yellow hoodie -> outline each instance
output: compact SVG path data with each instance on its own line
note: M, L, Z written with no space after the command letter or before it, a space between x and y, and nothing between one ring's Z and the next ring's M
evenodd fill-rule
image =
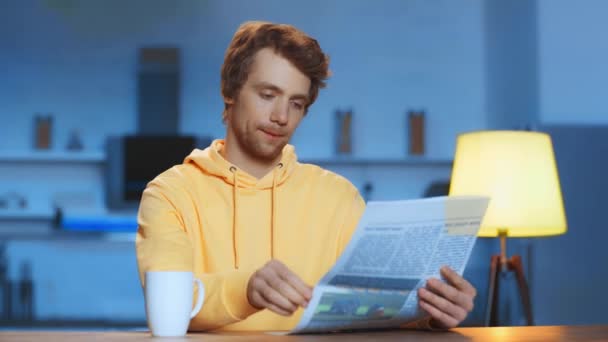
M356 188L344 178L314 165L298 163L294 148L290 145L285 146L280 163L263 178L258 179L232 165L220 155L225 141L217 140L204 150L194 150L183 163L166 171L149 183L143 194L138 215L139 226L136 241L137 258L142 285L145 272L163 270L191 271L205 284L206 296L202 310L190 323L190 330L289 330L297 324L301 314L301 309L290 317L284 317L267 310L257 310L249 304L246 291L248 281L253 272L273 258L281 261L313 287L337 259L348 242L366 206Z

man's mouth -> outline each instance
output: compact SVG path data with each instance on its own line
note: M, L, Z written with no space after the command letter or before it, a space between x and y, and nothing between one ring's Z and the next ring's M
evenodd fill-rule
M261 131L274 138L279 138L284 136L284 134L270 130L265 129L261 129Z

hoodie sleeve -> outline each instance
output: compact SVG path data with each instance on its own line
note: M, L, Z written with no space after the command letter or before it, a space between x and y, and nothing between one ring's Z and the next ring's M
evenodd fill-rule
M340 234L338 244L337 257L339 257L350 241L352 236L355 231L363 213L365 209L365 203L358 191L353 186L354 190L354 196L351 197L350 206L350 210L347 211L342 228Z
M149 184L143 194L138 215L138 230L136 238L136 251L140 280L143 287L145 280L145 272L166 270L179 271L193 271L205 286L205 294L204 305L199 313L190 323L190 330L211 330L242 320L259 310L250 305L246 295L247 283L254 270L238 270L219 273L200 273L194 270L194 264L193 247L182 218L178 201L178 196L173 196L170 190L175 188L159 180L155 180ZM198 293L195 288L194 299Z

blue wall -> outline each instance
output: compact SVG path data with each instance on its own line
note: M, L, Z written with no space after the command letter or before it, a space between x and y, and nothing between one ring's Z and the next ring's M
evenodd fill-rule
M608 25L600 20L608 5L600 1L579 2L562 0L466 1L419 0L290 2L277 1L172 1L150 0L77 2L54 0L4 1L0 13L0 194L15 190L28 196L33 214L48 213L56 197L79 196L91 203L85 210L98 214L109 214L103 203L103 169L101 163L9 162L3 154L31 155L34 113L51 112L55 118L53 151L64 151L71 130L80 131L87 152L101 153L106 136L136 132L136 69L137 49L144 46L173 45L182 48L181 133L220 137L225 132L220 117L223 106L219 91L219 71L227 44L241 21L257 19L291 23L315 37L330 55L333 76L293 138L299 155L304 158L327 159L333 157L333 112L339 108L354 108L354 158L399 159L407 156L405 112L410 109L427 109L427 157L440 163L387 166L328 166L352 180L360 189L366 181L374 181L373 199L419 198L430 181L448 179L457 134L472 130L509 128L550 123L608 123L605 100L608 46L601 37ZM21 262L32 262L36 284L36 311L39 318L144 319L143 302L136 274L133 243L122 236L101 240L46 239L10 241L11 277L17 280ZM597 322L596 315L575 303L563 304L545 295L539 281L531 284L540 324ZM483 324L489 255L499 250L494 239L479 239L465 275L480 289L476 307L466 324ZM535 254L531 275L534 281L543 276L551 252L539 247L544 241L515 240L510 243L510 253ZM48 223L30 220L5 220L0 212L0 229L14 231L18 229L48 231ZM521 311L515 302L504 311L506 324L521 324ZM587 282L578 289L599 295L604 289ZM582 261L595 255L580 250ZM606 271L598 271L597 277L605 282ZM602 218L594 211L591 220ZM61 265L57 272L47 270Z
M553 136L565 205L567 218L569 225L567 234L558 237L535 239L531 257L532 271L532 298L538 324L606 324L608 317L604 309L608 306L608 297L603 294L608 286L608 274L605 265L608 260L608 251L605 246L608 238L604 215L606 209L605 198L608 187L608 160L605 156L608 152L608 125L573 125L554 124L543 128Z
M488 118L488 129L500 129L521 128L529 124L538 123L538 95L539 91L538 72L538 47L537 2L533 0L515 0L511 1L493 0L484 1L485 9L484 21L485 25L485 54L486 58L485 69L486 114Z
M608 2L600 0L588 0L583 2L567 0L540 0L538 20L539 24L539 49L540 111L542 121L555 124L584 124L588 125L608 123L608 108L605 104L608 85L608 43L604 34L608 29L608 22L604 19L608 9Z

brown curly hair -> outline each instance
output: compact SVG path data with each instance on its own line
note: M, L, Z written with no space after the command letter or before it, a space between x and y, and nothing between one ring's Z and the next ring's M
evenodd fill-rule
M309 101L306 106L305 111L315 102L320 88L325 88L325 80L330 76L329 65L329 56L322 51L317 41L296 28L290 25L256 21L242 23L236 32L226 52L223 65L221 69L221 91L224 98L235 99L247 79L255 54L263 48L272 48L276 53L289 60L296 68L307 76L311 82L309 93ZM223 116L224 120L228 106L226 102Z

